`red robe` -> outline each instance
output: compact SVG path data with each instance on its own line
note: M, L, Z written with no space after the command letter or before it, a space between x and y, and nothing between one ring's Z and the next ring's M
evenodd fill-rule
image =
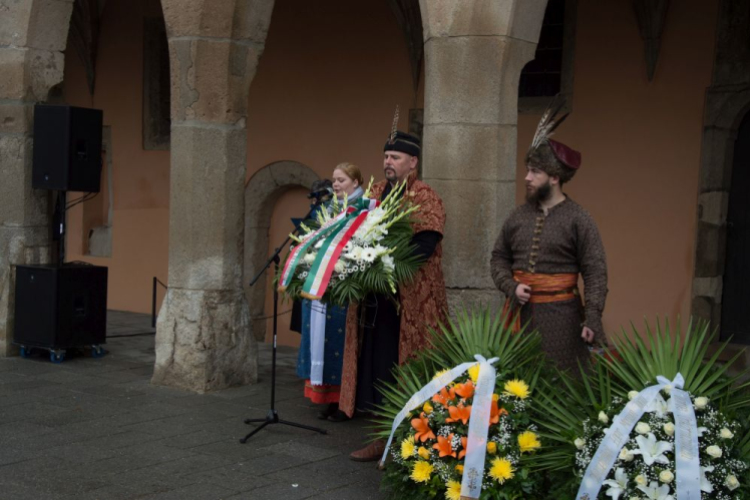
M444 322L447 316L447 301L445 285L442 269L442 248L439 242L434 252L419 270L411 283L400 285L398 296L401 306L399 348L399 364L403 363L429 345L429 328L436 328L439 321ZM341 390L339 408L351 417L355 409L357 389L357 368L359 356L359 317L357 304L351 304L348 310ZM405 195L414 205L419 205L419 209L412 215L414 221L412 225L415 234L424 231L434 231L443 235L445 223L445 212L442 201L432 188L412 175L409 179ZM383 181L372 186L371 198L380 198L387 181Z

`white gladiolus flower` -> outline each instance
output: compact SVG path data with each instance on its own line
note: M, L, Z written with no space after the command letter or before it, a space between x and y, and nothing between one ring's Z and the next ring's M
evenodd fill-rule
M697 397L696 399L695 397L694 405L695 409L699 410L703 410L707 406L709 401L708 398L704 397Z
M586 443L586 441L581 438L576 438L574 442L574 444L576 447L576 448L580 450L583 449Z
M674 479L674 474L669 470L663 470L659 475L659 481L666 484L671 483Z
M675 433L675 427L673 423L669 422L665 424L664 423L663 429L665 433L669 436L673 436Z
M312 265L315 260L317 254L313 253L306 253L303 259L304 263L308 265Z
M648 437L640 436L635 437L640 449L631 451L635 455L641 455L642 459L650 467L653 463L668 464L669 460L664 454L665 452L673 450L673 444L665 441L657 441L653 433L649 433Z
M731 439L735 436L734 435L730 430L726 428L722 428L720 432L720 437L723 439Z
M628 489L628 478L624 468L617 468L615 472L615 480L610 479L603 482L603 486L609 486L606 492L606 495L612 497L613 500L618 500L620 496Z
M314 244L314 248L316 249L320 249L322 246L324 242L324 240L325 239L321 238Z
M628 394L628 398L629 400L633 400L635 398L639 395L639 392L637 391L630 391Z
M674 500L673 496L669 494L671 488L667 485L661 485L660 487L656 481L652 481L648 486L642 485L638 485L638 489L642 491L646 495L648 499L653 500Z
M650 432L651 430L650 426L646 423L644 422L640 422L636 425L635 429L638 434L640 434L644 435Z
M389 272L393 272L394 269L395 271L395 265L393 257L389 255L384 255L381 259L386 271Z
M619 457L619 459L625 461L625 462L629 462L633 461L635 456L625 447L623 447L620 452Z
M602 411L600 411L598 416L598 420L603 423L606 424L609 422L609 419L606 413Z
M723 453L720 447L719 447L715 445L710 445L712 446L708 446L705 450L707 454L714 458L719 458L721 457Z
M711 482L706 478L706 472L714 472L714 466L710 466L706 467L700 466L700 487L702 492L711 493L713 492L713 486Z
M731 474L726 477L725 482L726 483L724 483L730 491L732 491L736 489L740 486L740 483L736 476L732 474Z

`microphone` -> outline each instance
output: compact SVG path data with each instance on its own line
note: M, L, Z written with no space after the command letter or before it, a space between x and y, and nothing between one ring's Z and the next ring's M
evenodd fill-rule
M331 187L325 187L325 188L315 191L310 192L307 196L308 199L319 199L326 196L331 196L335 193Z

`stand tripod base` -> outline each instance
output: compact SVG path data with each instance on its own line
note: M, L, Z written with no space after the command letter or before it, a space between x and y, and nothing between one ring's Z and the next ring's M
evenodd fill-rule
M324 435L328 434L326 430L314 427L296 423L280 419L276 410L269 410L265 418L261 419L245 419L244 424L258 423L262 423L243 438L238 441L243 444L246 443L248 439L269 424L282 424L316 432Z

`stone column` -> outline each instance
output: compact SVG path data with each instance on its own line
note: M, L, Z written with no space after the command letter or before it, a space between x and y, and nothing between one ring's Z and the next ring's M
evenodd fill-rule
M46 101L50 89L63 80L64 54L73 0L19 1L0 0L0 105L0 356L16 355L17 351L13 344L15 265L48 263L50 258L49 196L47 191L38 191L31 188L33 124L33 107L35 103Z
M503 222L515 206L518 83L522 68L534 57L547 0L420 0L424 29L425 51L425 94L423 179L438 191L444 202L447 215L446 232L443 239L445 276L451 310L462 303L471 304L484 303L499 305L501 298L490 277L489 262L492 248Z
M202 392L253 382L257 379L257 359L256 344L250 333L250 312L242 287L243 269L244 186L246 171L246 124L248 93L264 44L274 0L162 0L169 42L170 55L172 119L171 144L169 288L157 323L155 371L152 382Z

